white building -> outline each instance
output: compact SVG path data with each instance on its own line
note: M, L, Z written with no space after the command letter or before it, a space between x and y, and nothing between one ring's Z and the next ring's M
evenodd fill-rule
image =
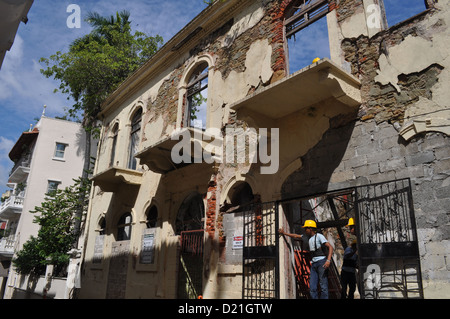
M10 263L9 273L4 271L1 275L7 274L8 278L3 277L4 298L27 298L42 297L44 284L44 278L38 278L32 286L29 278L25 278L14 271L11 261L13 257L23 246L30 236L36 236L40 225L33 223L35 215L30 212L43 202L46 194L53 189L66 187L73 184L73 179L81 176L84 168L86 136L81 124L64 120L42 117L32 130L23 133L9 153L9 157L15 164L10 174L8 186L12 188L11 196L2 202L0 210L0 220L7 221L7 236L1 239L0 254L4 260L3 264L7 267ZM47 293L48 297L63 298L65 290L65 279L60 280L53 280L50 289ZM31 286L35 287L32 292L26 288Z

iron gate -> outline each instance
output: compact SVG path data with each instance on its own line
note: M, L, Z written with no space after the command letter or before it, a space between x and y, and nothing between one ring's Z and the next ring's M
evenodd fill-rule
M347 224L349 216L356 219L356 231L358 251L359 279L359 292L362 298L423 298L423 292L417 235L412 196L411 183L410 178L350 188L314 195L300 199L288 199L280 201L261 203L254 203L242 210L244 222L243 237L243 298L279 298L279 238L278 234L279 224L278 217L279 205L285 205L291 202L299 203L312 198L320 198L321 202L316 207L326 202L332 219L316 223L319 228L335 228L344 248L346 244L341 228ZM338 213L336 205L340 205ZM305 209L300 205L299 210ZM335 286L340 287L339 281ZM282 209L286 214L286 207ZM338 288L336 296L340 293Z
M330 236L335 239L334 245L335 251L334 255L341 255L338 250L344 251L347 246L346 234L344 232L344 228L348 221L348 216L354 214L353 188L331 192L316 194L298 198L292 198L280 201L280 204L286 219L289 224L289 228L288 232L306 235L303 226L305 221L311 219L316 221L319 232L326 237ZM311 299L309 282L310 276L311 256L309 250L308 237L304 238L306 239L289 241L283 237L291 255L291 265L295 278L295 297L298 299ZM342 287L340 280L340 273L342 260L333 258L328 273L328 295L330 299L340 299ZM317 290L320 291L320 285ZM339 261L338 265L335 261ZM348 228L346 232L348 235Z
M423 298L423 293L420 264L420 260L412 196L411 183L410 179L403 179L388 182L358 187L355 192L357 233L359 233L358 247L359 255L359 273L361 285L361 298Z
M279 283L278 246L278 206L277 202L270 202L266 203L254 203L244 209L243 214L244 225L243 234L243 299L266 299L279 298Z
M202 285L203 259L204 237L204 230L195 230L191 231L182 231L180 238L180 254L179 261L178 284L178 299L198 299L202 294Z

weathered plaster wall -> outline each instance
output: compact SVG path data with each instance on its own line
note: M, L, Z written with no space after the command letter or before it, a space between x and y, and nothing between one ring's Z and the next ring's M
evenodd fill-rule
M204 196L206 218L205 227L210 239L205 246L205 278L214 278L218 275L216 248L213 242L216 238L217 187L212 170L191 166L179 171L175 171L164 176L148 171L146 167L139 167L143 172L141 187L122 186L114 193L104 192L96 187L90 210L91 225L86 248L84 274L81 298L102 298L108 294L108 287L116 287L117 295L133 298L175 298L177 294L178 240L174 229L175 221L181 202L194 190ZM179 122L180 88L186 84L181 82L191 64L200 56L209 55L213 60L210 71L208 101L210 112L210 126L220 128L228 120L229 112L227 106L270 81L273 73L272 68L273 56L269 30L270 26L266 6L274 6L271 1L256 1L230 21L225 21L223 26L203 39L187 53L180 53L179 60L126 99L121 105L105 113L103 132L96 167L97 173L108 169L112 142L110 131L119 122L119 131L116 149L115 166L126 168L130 129L129 122L134 111L139 107L143 108L141 150L158 142L162 137L170 135ZM115 259L111 249L115 241L116 223L121 214L131 210L133 217L133 227L130 245L126 286L119 282L115 283L109 277L110 265ZM160 227L157 239L159 243L155 264L150 267L139 264L142 231L145 227L145 213L150 204L157 202L159 214L158 221ZM92 264L99 220L103 215L107 222L103 262L99 264ZM210 279L205 283L205 296L217 296L215 280Z
M375 32L366 28L366 8L377 1L340 0L338 5L331 0L333 10L328 17L329 28L334 30L332 41L339 39L340 46L333 45L332 59L361 79L363 103L358 113L335 100L328 100L271 123L271 127L280 127L280 168L276 175L260 175L259 166L246 163L222 164L213 171L202 166L192 165L162 176L151 172L145 167L140 189L133 191L125 186L118 194L102 193L97 189L92 203L91 220L98 221L102 213L108 220L108 237L104 249L106 259L100 267L85 266L86 285L82 296L103 298L106 291L110 253L116 220L123 209L122 202L132 209L135 222L128 266L126 297L176 298L178 237L174 233L175 218L182 201L194 190L204 197L206 238L204 266L204 298L240 297L242 267L235 263L235 256L227 257L224 252L225 238L236 225L219 213L220 205L224 204L233 185L246 181L263 202L285 197L306 195L339 188L406 177L413 178L416 214L418 222L425 282L432 292L441 291L448 275L448 222L449 154L448 138L441 129L437 133L417 134L431 129L414 128L417 133L400 136L399 131L410 119L427 121L431 109L439 124L447 115L448 93L446 89L448 62L445 48L441 41L448 41L448 17L439 11L432 11L385 31ZM282 18L291 0L259 0L251 3L247 8L224 20L220 26L179 53L179 59L107 114L104 120L105 130L97 162L98 172L108 167L110 144L108 133L116 121L120 123L118 150L120 167L126 166L129 121L134 108L141 105L144 110L140 151L168 135L181 123L182 81L192 64L202 56L210 59L208 103L210 127L227 128L249 127L253 124L240 120L230 108L231 104L286 76L286 60ZM160 248L155 266L143 269L136 259L139 253L146 208L154 199L158 203L160 230ZM439 49L429 56L419 56L421 63L395 68L396 63L411 58L414 50L430 45ZM88 261L93 257L95 225L91 229L85 256Z
M374 35L356 34L341 41L345 60L350 63L351 72L361 80L362 86L361 91L363 102L355 121L330 128L323 136L320 142L301 157L302 167L284 182L282 193L285 197L300 196L348 187L410 177L413 183L413 196L419 239L425 298L447 298L450 294L446 284L449 278L449 266L447 258L449 246L449 229L448 200L450 177L450 153L448 112L449 108L448 73L449 12L449 2L438 2L436 8ZM341 1L338 11L338 20L344 31L353 24L352 13L361 11L361 5L353 1Z
M387 122L377 123L373 120L353 122L341 127L331 129L325 133L322 140L305 155L301 159L303 164L302 168L288 178L284 184L282 192L286 198L302 196L355 186L404 178L411 178L413 183L413 199L419 238L423 280L426 298L441 298L449 295L446 285L449 267L447 258L450 240L448 207L449 203L448 195L450 191L450 145L448 136L438 133L430 133L415 139L409 143L405 143L394 128Z
M443 2L436 5L437 10L424 13L415 19L406 21L388 30L379 33L370 38L364 35L343 40L342 45L346 60L351 63L352 73L360 77L363 84L362 91L364 101L360 115L363 120L374 118L377 122L388 121L403 128L402 134L407 140L415 134L428 131L436 131L448 133L448 125L449 93L446 88L449 78L449 53L446 44L449 40L448 26L450 22L449 17L449 2Z

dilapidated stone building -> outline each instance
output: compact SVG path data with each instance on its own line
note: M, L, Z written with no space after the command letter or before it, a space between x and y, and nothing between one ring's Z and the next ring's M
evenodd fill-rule
M383 0L229 0L214 2L164 45L155 56L129 78L105 101L100 116L102 126L84 246L79 297L84 298L206 298L308 298L308 248L306 242L295 242L278 234L279 227L301 233L304 220L313 218L335 248L329 280L331 296L338 298L340 293L339 275L343 249L356 238L359 252L360 295L365 298L424 297L450 297L448 282L450 175L449 47L450 4L446 1L425 1L423 12L394 26L387 27ZM330 57L307 56L309 62L297 70L293 59L308 45L300 42L300 52L295 52L289 41L319 21L325 21ZM356 235L351 235L346 226L350 217L356 219Z

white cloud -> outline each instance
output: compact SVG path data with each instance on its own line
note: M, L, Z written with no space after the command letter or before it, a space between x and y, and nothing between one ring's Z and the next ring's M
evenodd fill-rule
M71 29L67 27L66 22L68 14L66 10L68 3L55 3L51 1L35 2L30 11L28 24L20 26L12 51L8 53L4 62L4 66L0 72L0 109L3 105L21 117L27 117L29 121L41 115L43 104L47 105L47 111L50 116L63 115L65 107L71 106L72 102L67 100L67 96L52 92L59 87L59 82L44 77L39 70L45 66L37 61L42 57L48 57L58 51L67 52L69 44L75 39L90 32L90 27L84 20L88 12L97 12L104 16L114 15L118 11L127 10L131 13L132 29L144 32L148 35L160 34L166 42L177 32L182 28L205 7L202 1L153 1L131 0L125 3L121 0L87 2L80 5L83 22L80 29Z
M0 136L0 159L2 160L9 157L6 155L9 153L13 146L14 146L15 142L6 138L2 136Z
M15 72L18 68L19 69L22 63L23 53L23 40L18 34L11 49L11 50L7 52L4 60L2 68L0 72L0 83L3 83L0 87L0 100L11 97L15 91L21 91L21 82L18 76Z
M327 22L326 18L321 18L321 19L310 25L304 29L296 33L295 36L288 40L289 54L289 60L291 73L295 72L308 65L317 57L322 58L330 58L329 39L328 35Z
M0 136L0 193L3 193L3 190L6 190L6 184L8 180L9 176L10 169L12 168L13 164L11 160L9 159L8 155L13 146L14 146L15 142L6 138L2 136Z
M73 40L90 32L91 28L84 20L87 13L91 11L95 11L104 16L109 16L118 11L126 10L130 11L133 30L138 30L149 35L162 35L165 43L206 7L202 0L150 0L146 1L138 0L131 0L126 2L119 0L79 1L83 21L80 28L69 29L66 24L69 13L66 12L67 6L74 1L41 0L34 2L28 15L29 20L27 24L20 24L12 49L7 53L0 72L0 116L2 123L0 127L0 135L14 140L18 138L23 130L27 129L42 113L43 105L47 105L46 114L51 117L63 115L66 107L72 106L72 101L67 99L67 95L52 92L59 87L59 82L52 79L48 79L39 72L45 66L38 61L42 57L47 58L58 51L67 52L69 45ZM5 172L5 165L1 164L0 171Z

